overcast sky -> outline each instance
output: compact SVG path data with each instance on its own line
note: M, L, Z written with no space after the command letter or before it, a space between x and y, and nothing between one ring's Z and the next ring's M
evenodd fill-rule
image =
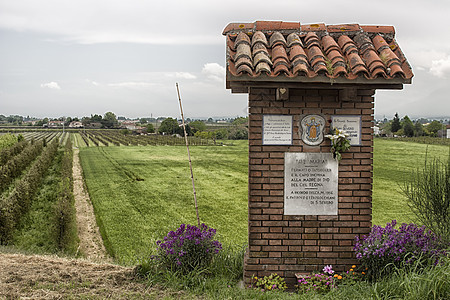
M0 0L0 114L43 117L76 116L81 117L113 111L117 116L135 117L180 116L175 84L179 82L185 117L200 117L245 116L247 112L247 94L233 94L225 88L225 39L221 32L229 22L252 22L260 20L298 21L302 23L393 25L396 30L396 38L414 71L413 85L405 85L403 90L397 91L378 90L376 94L376 117L392 117L397 111L400 116L421 117L450 116L450 27L448 23L450 4L449 0L369 1L340 0L305 1L301 0L260 1L207 1L94 0Z

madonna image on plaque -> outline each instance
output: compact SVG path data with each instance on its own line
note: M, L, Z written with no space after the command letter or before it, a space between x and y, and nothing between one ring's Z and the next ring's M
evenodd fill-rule
M312 145L312 146L321 144L323 140L323 133L325 126L325 120L322 116L318 115L306 115L301 121L300 123L302 131L302 135L301 136L304 143L308 145Z

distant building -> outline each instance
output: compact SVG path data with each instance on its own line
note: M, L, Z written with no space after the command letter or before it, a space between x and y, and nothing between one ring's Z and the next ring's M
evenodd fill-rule
M139 126L137 126L137 121L124 121L120 123L121 127L120 125L121 128L125 128L129 130L135 130L139 128Z
M446 137L449 138L450 138L450 125L447 125L446 128L447 129L446 132Z
M48 127L50 128L63 127L64 121L49 121L48 123Z
M87 123L86 128L92 128L97 129L102 128L102 123L98 122L93 122L88 124Z
M82 128L83 126L82 122L76 121L74 121L70 123L69 126L71 128Z

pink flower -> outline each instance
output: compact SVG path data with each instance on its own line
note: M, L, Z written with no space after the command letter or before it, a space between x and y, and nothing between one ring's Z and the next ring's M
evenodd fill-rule
M327 265L323 268L323 272L325 273L332 274L334 273L334 270L333 270L331 265Z

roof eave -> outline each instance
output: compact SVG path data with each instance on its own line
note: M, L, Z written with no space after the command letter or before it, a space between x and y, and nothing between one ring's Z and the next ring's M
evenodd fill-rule
M289 77L285 76L269 76L265 74L262 74L256 77L252 77L245 74L244 75L236 76L228 72L226 73L226 84L227 88L238 88L239 91L244 87L262 87L273 88L283 86L288 86L291 88L311 88L315 86L323 88L336 89L350 87L356 87L362 89L395 89L393 90L403 89L403 84L411 84L412 80L411 79L398 77L389 79L381 78L368 79L364 77L358 77L350 80L342 77L332 78L321 76L312 77L300 76Z

